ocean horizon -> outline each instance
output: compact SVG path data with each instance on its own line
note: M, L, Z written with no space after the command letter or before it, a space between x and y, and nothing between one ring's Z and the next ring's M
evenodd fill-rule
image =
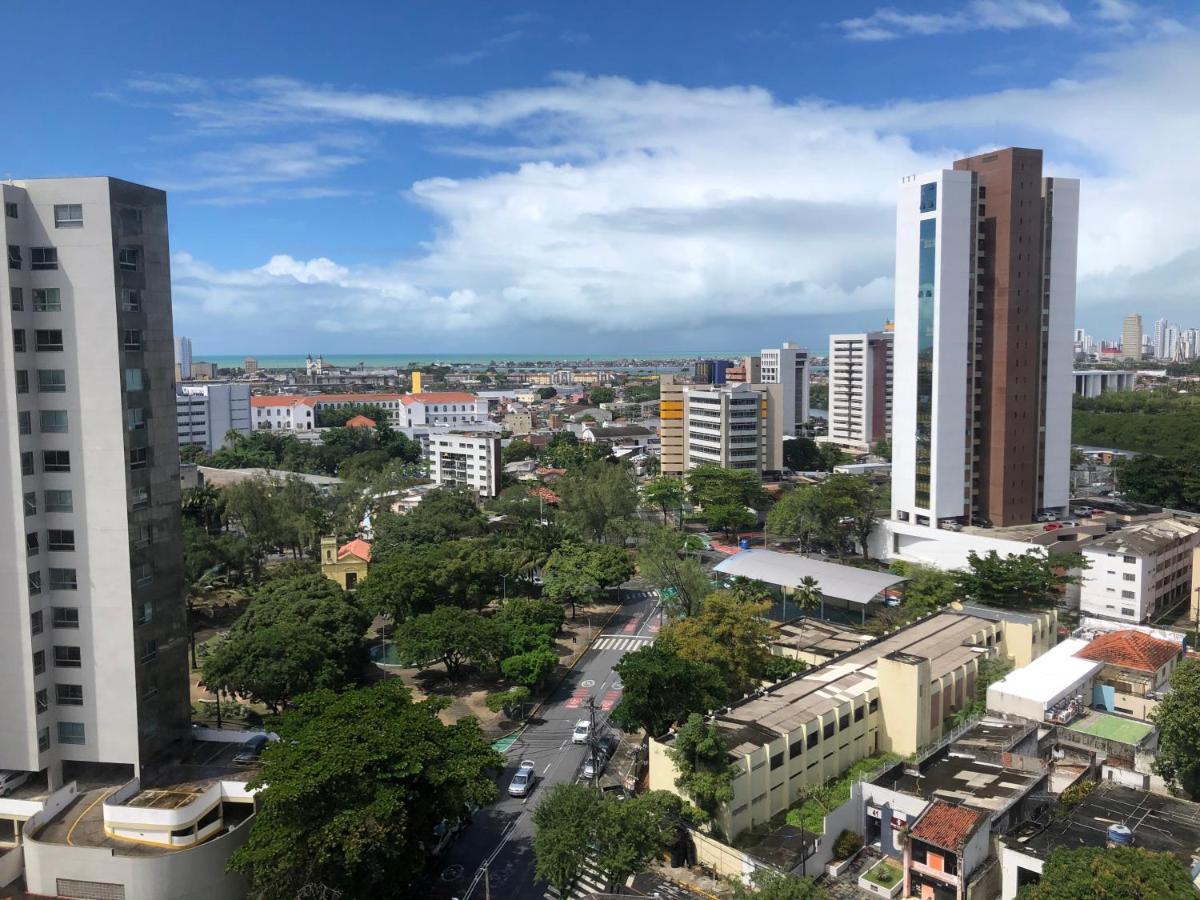
M665 352L620 355L616 354L571 354L505 353L441 354L433 353L411 354L355 354L335 353L322 355L326 364L341 368L363 367L368 368L403 367L426 364L465 365L560 363L568 364L635 359L652 361L705 359L709 358L738 359L750 353ZM289 354L203 355L193 351L193 360L213 363L220 368L242 368L247 357L254 358L260 369L289 369L304 368L308 354Z

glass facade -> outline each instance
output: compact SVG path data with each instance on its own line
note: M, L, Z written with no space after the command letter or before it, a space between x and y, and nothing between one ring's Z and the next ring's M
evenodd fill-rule
M915 472L915 502L918 507L929 509L931 500L932 410L934 375L934 285L937 218L931 217L920 221L919 244L918 305L917 420ZM935 184L922 187L922 206L924 207L925 187L937 188Z
M920 212L925 213L935 211L937 204L937 183L928 183L921 186L920 201Z

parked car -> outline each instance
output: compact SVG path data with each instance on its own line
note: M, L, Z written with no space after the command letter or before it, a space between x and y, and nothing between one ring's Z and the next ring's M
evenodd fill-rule
M590 719L581 719L576 722L572 736L572 742L575 744L584 744L588 742L591 731Z
M270 736L260 733L252 736L243 743L238 753L234 757L232 762L236 765L245 766L257 764L263 750L270 742Z
M535 773L536 763L532 760L524 760L519 763L518 769L509 784L508 790L509 796L524 797L528 795L532 788L536 777Z
M26 783L31 773L5 770L0 770L0 798L13 792Z
M598 747L594 755L590 753L587 756L583 768L583 777L586 779L591 779L604 771L608 760L608 754L605 746Z

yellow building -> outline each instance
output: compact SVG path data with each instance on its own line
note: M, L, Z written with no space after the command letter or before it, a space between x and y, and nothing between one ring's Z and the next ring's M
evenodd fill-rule
M684 435L684 379L679 375L663 375L660 380L660 474L681 477L685 470Z
M422 393L423 389L423 380L422 373L418 371L413 371L411 375L411 393L416 394Z
M361 539L355 539L339 547L335 537L324 537L321 542L321 573L347 590L352 590L367 577L371 554L371 544Z
M941 612L757 693L711 718L719 728L735 761L734 798L716 815L715 825L731 839L746 829L766 822L795 805L805 790L837 777L860 760L884 751L907 756L935 745L953 730L955 714L973 698L980 660L1009 654L1016 656L1038 655L1036 649L1011 647L1023 639L1016 634L1006 635L1006 620L985 618L957 612ZM680 793L675 783L678 772L668 753L671 735L650 741L649 789Z

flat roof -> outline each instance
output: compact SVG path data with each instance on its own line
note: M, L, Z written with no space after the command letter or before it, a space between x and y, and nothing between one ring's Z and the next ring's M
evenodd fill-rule
M1109 714L1093 712L1068 726L1069 730L1132 745L1136 745L1155 729L1152 724Z
M1086 549L1142 555L1150 555L1173 546L1179 542L1200 532L1200 527L1173 519L1160 519L1128 525L1093 541Z
M1000 694L1047 704L1057 699L1065 689L1092 676L1103 667L1104 663L1080 658L1074 654L1088 646L1088 642L1078 638L1069 638L1035 659L1028 665L1010 672L1006 677L992 685L989 690L996 689Z
M871 637L824 620L803 617L785 622L779 625L772 643L798 652L803 651L832 657L853 651L872 640Z
M902 767L899 775L879 784L904 793L928 799L939 799L990 813L998 813L1026 794L1046 776L1042 773L1033 773L982 762L971 757L944 754L922 766L919 775L911 769Z
M1080 803L1060 818L1051 818L1045 827L1034 825L1024 827L1003 839L1005 844L1019 851L1043 858L1059 846L1068 849L1107 846L1107 827L1115 823L1124 824L1133 831L1134 846L1157 852L1168 852L1184 865L1190 866L1192 855L1200 845L1200 804L1126 787L1112 782L1100 782Z
M1028 613L1012 610L967 603L960 603L952 607L968 614L993 621L1002 621L1017 624L1036 624L1044 614L1034 613Z
M908 579L904 577L811 559L800 555L755 548L742 550L733 554L714 567L714 571L727 575L748 577L779 586L798 587L806 576L817 580L821 593L828 597L866 605L885 590Z

